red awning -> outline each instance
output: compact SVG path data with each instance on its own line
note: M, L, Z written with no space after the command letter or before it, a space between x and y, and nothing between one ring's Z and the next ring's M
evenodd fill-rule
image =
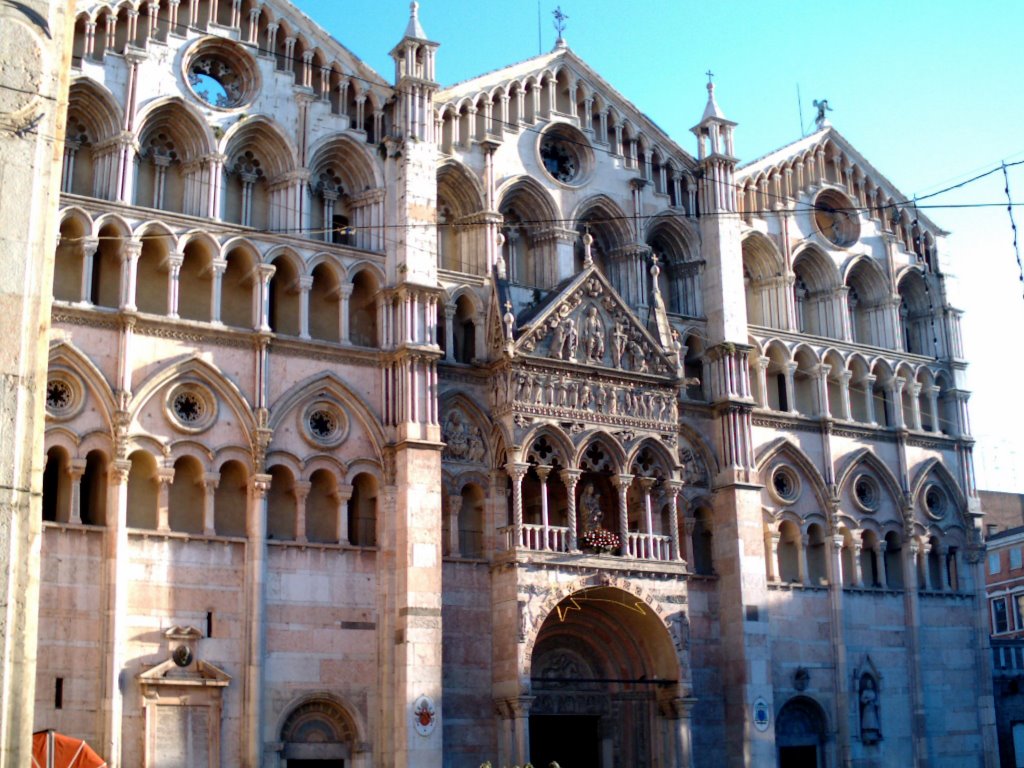
M41 731L33 735L33 757L32 768L106 768L107 763L82 740L52 731Z

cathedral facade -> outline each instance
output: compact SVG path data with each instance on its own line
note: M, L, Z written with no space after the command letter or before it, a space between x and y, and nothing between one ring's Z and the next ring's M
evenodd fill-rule
M981 538L958 311L945 298L943 231L919 212L820 114L817 132L742 166L733 151L734 132L710 84L690 137L667 136L560 40L551 52L446 88L436 80L437 48L413 12L393 51L394 79L384 79L285 0L80 0L75 22L49 337L35 725L83 737L114 766L417 766L540 765L622 767L995 765Z

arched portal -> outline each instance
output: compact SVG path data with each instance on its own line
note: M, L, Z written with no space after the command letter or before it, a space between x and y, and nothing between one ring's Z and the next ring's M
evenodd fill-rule
M688 765L681 752L689 747L689 718L681 716L680 681L684 678L669 630L651 606L633 594L612 586L596 586L580 590L558 603L542 625L532 651L530 672L532 700L529 721L529 759L535 765L549 765L553 760L562 768L610 768L621 765Z
M357 735L355 726L350 715L340 704L326 697L317 697L300 704L289 714L282 727L280 740L282 764L288 768L343 768L354 763L359 766L360 762L356 755Z
M779 768L821 768L826 765L825 752L827 725L823 710L817 702L807 696L797 696L785 703L777 716L775 729Z

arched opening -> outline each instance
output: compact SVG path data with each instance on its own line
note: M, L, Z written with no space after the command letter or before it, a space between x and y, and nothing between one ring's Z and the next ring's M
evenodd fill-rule
M856 574L855 570L856 566L855 558L854 537L848 528L841 529L842 543L840 558L842 573L842 585L845 587L851 587L856 586Z
M458 517L459 539L459 554L465 558L478 558L483 556L483 527L485 496L484 492L477 484L469 483L461 491L462 500Z
M828 584L827 563L827 553L823 528L817 524L811 524L807 530L807 558L808 580L811 585L819 586Z
M279 256L272 263L275 268L275 272L270 281L269 290L269 323L272 331L279 334L298 336L300 329L300 297L298 271L290 259L284 256Z
M685 351L683 363L685 382L685 397L689 400L702 401L706 399L704 384L704 343L696 334L689 334L685 340Z
M352 481L353 491L348 503L349 528L350 543L356 546L371 547L376 546L376 532L378 485L375 477L366 473L359 473Z
M868 530L862 533L861 542L860 565L863 586L877 588L882 586L882 574L876 552L879 546L879 540L875 532Z
M841 329L840 314L835 311L836 297L835 291L838 286L838 273L832 262L817 249L807 248L798 255L793 264L795 312L798 329L804 334L841 338Z
M691 540L692 561L691 566L693 572L699 575L712 575L714 571L712 554L713 550L713 514L709 508L701 506L695 510Z
M217 535L226 536L244 537L247 532L246 528L248 492L248 478L245 466L237 461L228 461L221 466L219 480L215 494L214 505L214 527Z
M781 258L775 246L764 236L755 234L744 239L742 243L742 252L747 320L749 325L783 329L788 327L785 296L787 287L782 277L782 267Z
M356 345L367 347L378 347L378 340L376 298L378 291L377 281L372 273L365 269L358 272L353 279L353 288L349 303L349 333L351 342Z
M312 338L333 342L340 341L340 282L334 270L329 264L321 263L314 268L312 275L312 283L309 295L309 330Z
M58 245L56 250L53 279L53 299L61 301L75 302L83 299L82 292L82 272L84 268L86 244L83 240L85 233L82 223L74 218L69 218L61 223Z
M453 320L453 333L454 355L456 362L469 364L476 356L476 337L475 310L471 300L465 295L461 295L456 302L456 310Z
M157 474L157 465L153 456L144 451L136 451L129 456L130 466L127 493L128 497L127 524L128 528L155 530L157 526L157 512L159 480Z
M43 476L43 491L42 506L43 520L51 522L68 522L70 518L71 495L70 460L64 448L55 445L46 452L46 463Z
M872 377L866 362L857 355L849 363L850 378L849 385L849 392L851 419L856 422L867 424L876 422L869 410L873 410Z
M911 270L899 281L898 290L900 300L899 311L901 330L901 341L903 349L912 354L926 355L932 357L937 356L934 325L929 290L925 277L918 270Z
M778 579L784 583L801 583L800 568L800 559L801 537L799 529L795 523L787 520L782 522L779 527L779 538L777 550L778 556Z
M784 347L773 343L765 352L769 362L765 374L766 394L766 407L771 410L787 412L793 409L792 392L789 391L789 379L787 375L789 362Z
M297 706L287 717L281 731L281 756L288 768L324 768L349 765L355 750L357 733L351 717L343 707L331 699L317 698Z
M634 596L613 587L589 587L574 593L555 607L540 629L531 654L531 693L534 697L529 716L529 758L534 765L595 766L676 764L672 735L679 726L677 721L665 718L658 704L678 694L680 668L671 636L653 610Z
M902 558L902 542L898 533L890 532L885 535L884 541L886 546L884 556L886 586L891 589L904 589L904 578Z
M192 240L186 245L179 274L178 313L181 318L205 322L209 322L212 318L213 259L215 256L209 244L198 240Z
M226 257L226 266L221 285L221 321L228 326L250 329L254 328L254 288L256 284L256 262L254 256L242 248L233 248Z
M325 469L318 469L310 476L310 489L306 501L305 517L306 521L306 536L308 541L320 543L337 543L339 539L338 520L338 504L337 483L334 475Z
M780 711L776 719L775 736L779 768L818 768L825 765L825 749L827 729L827 721L819 704L808 697L798 696L787 701Z
M203 511L204 507L204 488L203 469L198 460L190 456L183 456L174 463L174 476L169 492L168 524L171 530L176 532L200 534L204 531Z
M889 289L886 280L879 267L873 262L863 258L853 266L846 279L847 293L847 306L852 340L857 343L884 347L889 334L890 323L887 317Z
M296 536L296 514L295 481L293 475L286 467L278 465L270 468L271 482L267 498L267 539L282 540L294 540Z
M102 451L94 450L87 453L85 471L82 477L80 493L80 511L82 524L102 526L106 524L106 515L108 484L108 464L106 455Z
M793 359L796 364L796 368L793 374L793 385L794 393L792 409L804 416L815 417L820 413L818 403L819 399L818 362L811 351L807 348L802 346L795 353Z
M121 237L122 233L113 225L102 226L99 232L99 244L92 263L92 273L90 277L88 301L99 307L118 308L121 301L121 275L122 261L120 257L126 241Z
M137 264L135 304L140 312L162 315L167 315L169 311L170 249L170 238L163 234L151 233L142 236L142 250Z

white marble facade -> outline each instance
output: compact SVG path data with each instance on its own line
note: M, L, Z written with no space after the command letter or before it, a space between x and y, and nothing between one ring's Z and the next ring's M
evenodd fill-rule
M552 52L444 89L435 77L436 48L413 14L394 51L394 80L381 77L284 0L156 0L115 4L80 1L75 33L50 339L36 724L85 737L115 766L227 765L466 766L559 763L610 766L875 766L996 764L979 555L982 547L958 317L945 297L943 231L919 212L826 121L809 136L743 166L733 154L734 131L714 95L694 94L694 136L669 138L560 41Z

